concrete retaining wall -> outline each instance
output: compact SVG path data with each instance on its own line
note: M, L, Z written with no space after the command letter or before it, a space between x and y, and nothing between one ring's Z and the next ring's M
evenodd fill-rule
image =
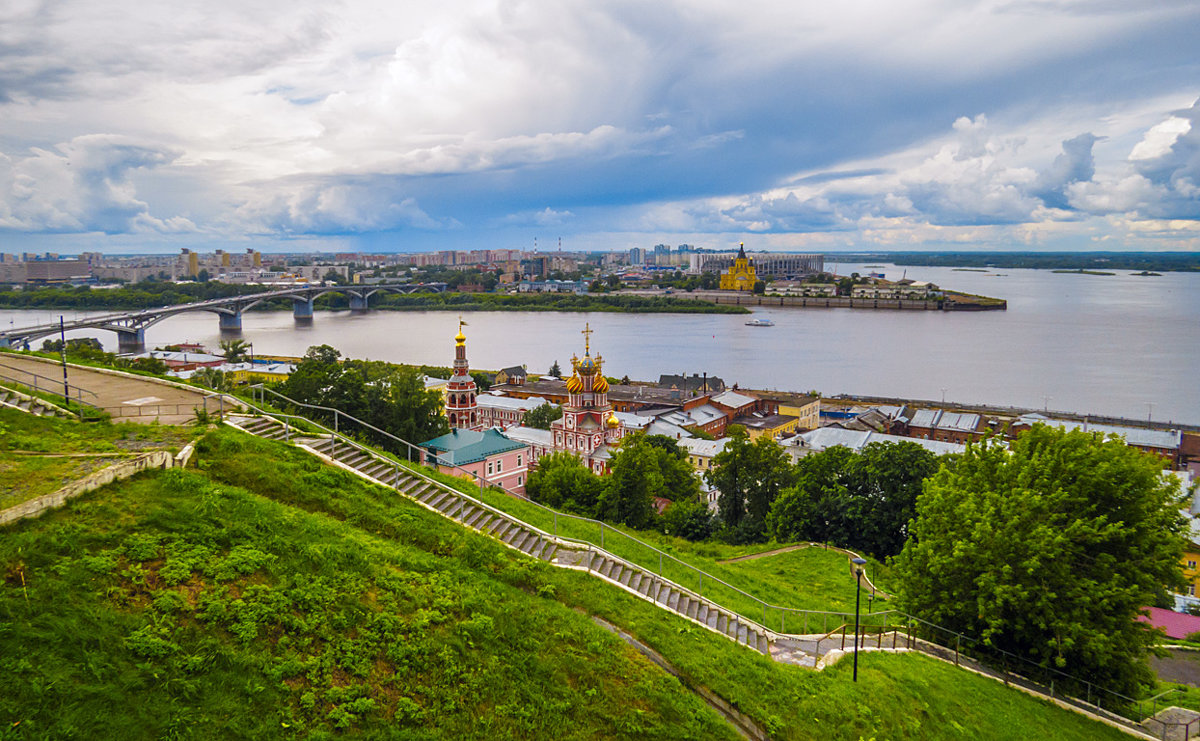
M153 451L127 461L120 462L93 473L56 491L16 505L0 512L0 525L41 514L45 510L62 506L69 500L113 482L129 478L138 473L146 470L172 467L175 459L169 451Z

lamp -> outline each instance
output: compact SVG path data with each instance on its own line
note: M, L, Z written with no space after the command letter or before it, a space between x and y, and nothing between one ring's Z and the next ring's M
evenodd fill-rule
M855 557L850 560L854 565L856 576L856 602L855 625L854 652L853 677L853 681L857 683L859 643L860 609L861 585L861 578L866 560L860 557Z

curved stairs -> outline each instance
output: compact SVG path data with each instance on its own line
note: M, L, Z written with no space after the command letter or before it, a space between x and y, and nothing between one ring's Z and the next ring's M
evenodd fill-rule
M646 569L585 543L562 540L468 497L457 490L419 475L388 458L333 436L314 436L301 433L270 417L228 416L227 423L251 434L273 440L288 440L336 465L347 469L375 483L390 487L424 506L527 555L566 568L586 571L679 616L776 660L811 667L817 666L817 656L799 647L793 637L780 635Z

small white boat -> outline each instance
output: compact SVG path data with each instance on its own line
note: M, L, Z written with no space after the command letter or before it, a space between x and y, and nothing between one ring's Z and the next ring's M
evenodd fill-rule
M766 327L775 326L774 322L768 319L759 318L748 321L744 324L747 326L762 327Z

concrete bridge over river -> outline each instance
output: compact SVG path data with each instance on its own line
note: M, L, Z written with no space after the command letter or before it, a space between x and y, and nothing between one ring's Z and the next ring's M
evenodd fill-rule
M117 333L119 353L140 352L145 346L145 329L174 315L186 312L205 311L216 314L221 331L235 333L241 330L243 312L266 300L290 297L293 303L293 315L297 322L312 322L314 301L318 296L329 293L340 293L348 297L351 312L366 312L369 307L369 297L380 292L408 294L420 292L446 292L446 283L398 283L389 284L342 286L297 286L257 293L142 310L120 312L63 322L0 330L0 347L26 347L37 339L57 334L62 330L97 328Z

